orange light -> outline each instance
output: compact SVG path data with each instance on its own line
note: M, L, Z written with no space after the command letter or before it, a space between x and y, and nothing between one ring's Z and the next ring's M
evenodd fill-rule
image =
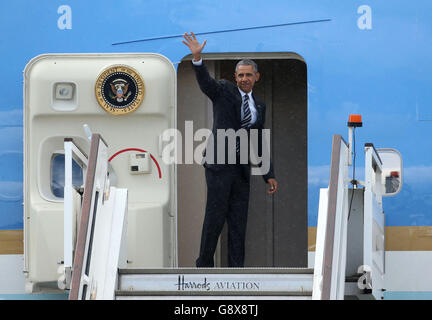
M349 122L355 122L360 123L362 122L361 117L361 115L349 115Z
M348 127L362 127L362 122L361 115L349 115Z
M399 177L399 172L397 171L391 171L390 176L393 177Z

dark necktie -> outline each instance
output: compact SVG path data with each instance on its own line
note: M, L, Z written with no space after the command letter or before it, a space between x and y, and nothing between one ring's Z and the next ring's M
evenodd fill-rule
M243 118L241 123L241 127L244 128L248 127L249 124L251 120L251 112L249 106L248 99L249 101L249 97L247 94L244 96L242 108L243 108Z
M251 119L251 112L249 106L248 99L249 101L249 97L246 93L243 98L242 111L243 109L243 118L241 122L241 128L246 128L249 126ZM240 150L240 143L237 139L236 146L236 152L238 153Z

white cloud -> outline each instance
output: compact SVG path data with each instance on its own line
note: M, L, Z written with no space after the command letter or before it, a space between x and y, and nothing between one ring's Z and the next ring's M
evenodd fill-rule
M17 201L21 200L22 196L22 192L23 184L22 182L10 181L0 181L0 201Z
M330 166L328 165L323 165L321 166L309 166L308 171L308 184L316 185L326 187L324 186L328 186L330 173Z

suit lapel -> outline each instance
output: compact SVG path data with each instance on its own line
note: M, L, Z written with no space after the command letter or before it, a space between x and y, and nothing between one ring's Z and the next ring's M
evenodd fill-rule
M263 113L264 111L263 104L252 92L252 96L255 104L255 107L257 111L257 118L254 126L258 126L263 125L264 114Z
M236 86L235 93L235 104L236 118L239 124L239 128L240 128L241 120L241 116L242 98L241 94L239 91L237 87Z

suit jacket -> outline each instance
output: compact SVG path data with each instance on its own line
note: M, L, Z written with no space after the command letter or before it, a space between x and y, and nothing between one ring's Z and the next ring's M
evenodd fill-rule
M241 129L241 114L242 98L237 86L231 82L224 80L217 81L211 77L204 63L199 66L193 65L198 83L202 92L208 96L213 103L213 122L212 135L214 140L213 147L208 142L205 154L204 167L214 170L219 170L224 166L217 163L217 156L218 152L217 147L217 129L232 129L235 131ZM258 129L258 154L262 155L262 130L264 127L266 106L259 98L252 94L257 112L257 118L255 122L251 127L247 129L248 135L248 144L250 129ZM228 149L228 139L225 140L225 163L228 163L229 154L235 153L235 148ZM270 178L274 178L273 166L270 160L270 170L262 176L266 182ZM242 165L247 173L246 175L249 180L250 176L250 163ZM209 158L208 148L213 148L213 153L214 157Z

